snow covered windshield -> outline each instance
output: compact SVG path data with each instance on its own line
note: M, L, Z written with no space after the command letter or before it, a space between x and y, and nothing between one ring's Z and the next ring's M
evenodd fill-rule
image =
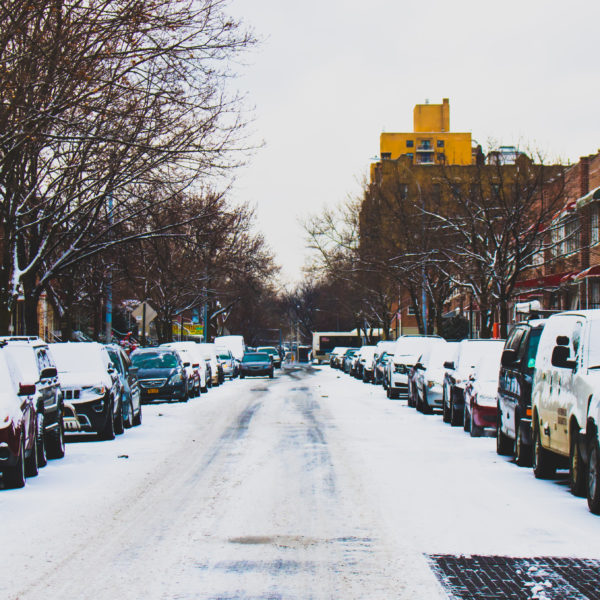
M93 343L65 343L63 344L52 344L51 348L51 352L56 364L58 372L64 373L75 372L106 371L106 366L102 359L100 346Z
M14 345L9 345L6 350L13 358L23 376L25 381L32 383L39 381L39 373L34 352L32 348Z
M589 368L600 369L600 320L595 320L591 322L589 339L588 362Z
M491 348L486 348L486 352L482 357L477 369L477 379L490 382L497 381L499 377L501 356L504 348L501 344L496 345Z
M145 352L137 354L135 352L131 357L132 363L135 367L145 369L169 369L176 368L178 365L175 355L171 353L149 352Z

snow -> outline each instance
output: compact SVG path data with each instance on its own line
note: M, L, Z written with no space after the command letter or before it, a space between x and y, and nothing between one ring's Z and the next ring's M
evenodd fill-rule
M308 373L298 370L274 378L236 380L186 403L144 405L143 424L110 442L80 441L68 444L66 458L51 462L21 490L0 490L4 542L0 550L0 598L24 600L59 597L91 597L95 600L131 599L288 598L407 599L444 597L424 555L433 553L600 557L600 520L588 512L585 501L570 495L564 481L537 481L531 473L496 455L494 438L471 438L460 429L443 424L440 415L424 416L400 401L387 400L381 387L356 381L326 366Z

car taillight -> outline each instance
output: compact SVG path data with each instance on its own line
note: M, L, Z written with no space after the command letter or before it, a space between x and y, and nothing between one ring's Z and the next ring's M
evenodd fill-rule
M527 417L531 417L532 415L532 410L530 407L526 409L526 415Z

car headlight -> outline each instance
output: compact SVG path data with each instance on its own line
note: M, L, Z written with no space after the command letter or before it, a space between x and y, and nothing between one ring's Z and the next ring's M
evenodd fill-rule
M94 387L90 388L90 392L94 394L103 396L106 392L106 387L104 386L96 386L98 387Z
M180 373L174 373L176 374L172 375L169 381L170 384L174 384L181 383L183 380L182 374Z
M427 383L427 387L430 389L434 387L435 383L434 381L430 380L428 380Z

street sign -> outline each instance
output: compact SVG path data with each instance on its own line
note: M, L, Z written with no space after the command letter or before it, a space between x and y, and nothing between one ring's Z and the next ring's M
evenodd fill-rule
M140 330L143 325L142 321L144 317L144 304L145 306L145 325L146 331L144 332L147 337L149 334L149 326L152 321L156 318L157 314L155 310L146 302L141 302L132 312L133 316L140 327Z

